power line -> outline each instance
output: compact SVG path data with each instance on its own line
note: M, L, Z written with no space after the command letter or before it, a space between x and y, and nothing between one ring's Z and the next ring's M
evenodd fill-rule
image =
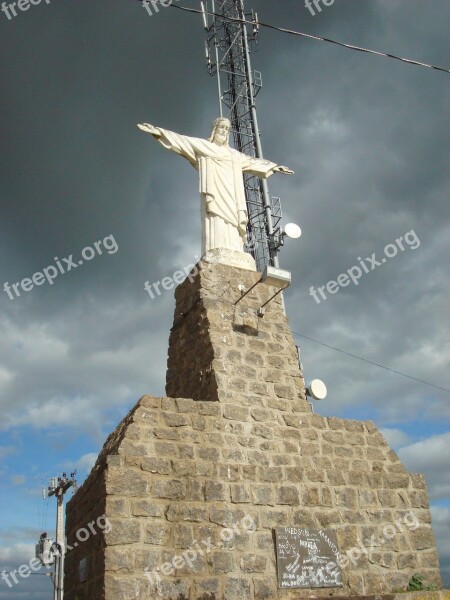
M448 73L450 73L450 70L445 68L397 56L389 53L385 53L357 46L340 42L327 37L318 36L280 27L259 21L255 22L231 17L227 17L231 21L259 26L274 30L279 32L314 40L333 44L347 49L389 58L400 61L407 64L428 68ZM203 14L202 10L182 6L175 4L171 4L170 6L190 13ZM205 11L205 14L215 17L220 16L217 13ZM143 5L143 0L139 0Z
M421 379L416 378L407 374L401 372L390 368L380 364L361 357L343 350L324 343L299 333L292 331L293 334L333 350L341 353L348 356L388 371L402 376L409 379L413 380L432 387L437 389L443 391L450 393L450 390L436 385Z

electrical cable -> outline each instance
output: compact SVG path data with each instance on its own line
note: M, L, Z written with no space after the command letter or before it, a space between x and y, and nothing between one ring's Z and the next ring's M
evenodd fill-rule
M450 69L445 68L397 56L393 54L381 52L349 44L346 44L326 37L318 36L280 27L259 21L255 22L228 16L226 19L233 22L259 26L274 30L279 32L333 44L348 49L356 51L380 56L397 60L407 64L428 68L448 73L450 73ZM192 13L205 14L215 17L226 18L222 15L216 13L205 11L205 13L201 10L188 7L184 7L176 4L171 4L168 6ZM145 0L138 0L142 5Z
M330 349L372 365L402 376L412 380L432 387L445 392L450 393L450 389L444 388L431 383L424 380L420 379L390 368L375 362L369 360L346 351L324 343L299 333L292 331L293 334Z

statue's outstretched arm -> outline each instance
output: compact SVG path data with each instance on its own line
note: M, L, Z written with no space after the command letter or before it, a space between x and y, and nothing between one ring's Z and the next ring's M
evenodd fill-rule
M138 128L154 136L155 137L161 137L162 134L160 130L156 127L152 125L147 123L142 123L144 124L137 124Z
M201 145L202 140L197 140L196 138L192 138L161 128L156 127L148 123L137 124L139 129L152 135L163 147L180 155L187 159L194 168L198 169L198 161L197 152L199 144Z
M242 167L243 173L250 173L261 178L269 178L272 174L277 172L288 175L293 175L294 171L284 166L279 165L269 160L249 157L244 154L240 153L241 157Z

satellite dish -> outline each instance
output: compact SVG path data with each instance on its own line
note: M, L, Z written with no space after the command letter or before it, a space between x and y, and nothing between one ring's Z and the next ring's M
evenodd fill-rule
M307 394L316 400L322 400L326 398L327 394L327 389L325 383L318 379L313 379L310 383L306 390Z
M292 239L298 239L301 235L301 229L297 224L293 223L288 223L284 228L284 234L288 237Z

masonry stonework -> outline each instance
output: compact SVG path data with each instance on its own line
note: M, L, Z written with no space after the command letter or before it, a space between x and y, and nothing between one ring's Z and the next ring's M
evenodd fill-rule
M372 422L323 417L312 412L306 399L303 378L280 296L268 305L264 318L256 317L256 310L276 291L261 283L237 305L235 301L259 279L259 274L227 266L202 262L196 276L177 287L175 317L169 343L166 399L144 395L107 440L89 477L67 505L67 544L74 546L77 530L105 513L111 527L79 544L66 554L66 600L124 600L147 599L180 600L292 600L301 598L387 594L405 590L412 575L419 572L430 582L441 588L439 565L431 523L426 486L422 475L409 474ZM338 588L277 589L273 528L286 526L335 529L341 554L343 586ZM84 558L85 576L80 578L79 564Z
M262 318L256 317L256 312L277 290L262 283L240 301L243 291L251 288L260 278L259 273L233 268L218 264L202 263L203 267L192 282L188 279L177 288L174 322L170 335L166 392L169 397L185 397L201 400L228 402L248 406L286 406L291 402L307 411L311 410L305 396L304 383L292 335L279 296L268 305L266 315Z

